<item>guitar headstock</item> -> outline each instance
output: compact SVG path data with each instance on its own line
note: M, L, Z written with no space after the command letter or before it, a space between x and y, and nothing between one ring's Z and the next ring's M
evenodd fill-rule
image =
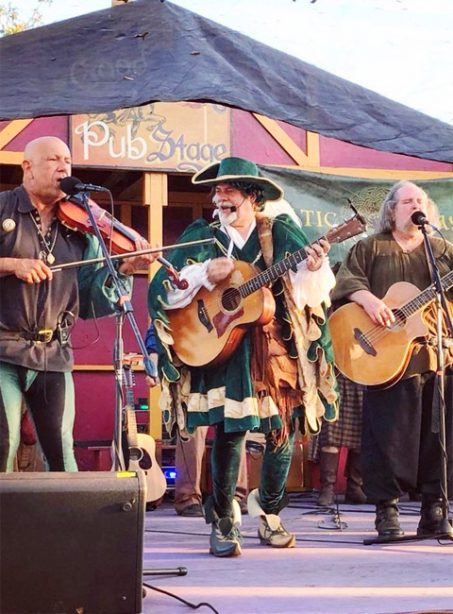
M337 226L331 228L325 236L329 243L339 243L366 231L366 219L358 213L347 220L346 220Z
M123 367L127 368L142 367L143 367L143 356L142 354L134 353L128 353L123 355L123 361L122 359Z
M122 361L123 369L123 383L126 389L126 393L130 393L134 385L135 387L135 379L134 368L138 366L143 365L143 357L141 354L129 353L123 355Z

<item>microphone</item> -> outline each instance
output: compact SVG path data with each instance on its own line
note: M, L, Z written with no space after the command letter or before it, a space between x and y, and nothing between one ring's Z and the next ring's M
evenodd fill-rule
M442 234L439 228L430 222L423 212L419 211L417 211L413 213L411 217L411 221L416 225L420 227L420 228L426 225L428 225L435 231L440 234Z
M87 184L83 183L76 177L71 176L63 178L60 182L61 189L68 195L73 195L79 192L88 192L92 191L99 192L107 192L111 191L104 187L91 184Z
M423 212L419 211L415 211L411 216L411 220L414 224L419 226L426 225L426 224L431 225L429 221Z

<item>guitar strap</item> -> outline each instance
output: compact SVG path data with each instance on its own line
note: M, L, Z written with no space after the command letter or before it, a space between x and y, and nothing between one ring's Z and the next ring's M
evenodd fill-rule
M312 342L321 337L320 322L324 316L323 312L317 309L298 310L292 296L290 281L282 278L285 300L292 328L292 334L297 350L297 359L292 361L285 350L285 356L276 356L277 364L290 371L285 378L291 381L274 378L279 384L279 392L280 398L277 404L281 412L286 414L286 421L291 418L292 409L296 405L303 403L305 412L305 432L318 433L320 426L320 420L325 414L325 407L320 395L338 411L338 398L333 366L327 362L324 350L319 346L316 352L316 360L309 360L308 356ZM263 257L268 268L273 265L273 245L272 228L274 220L261 213L256 213L256 219L258 235ZM275 368L271 346L268 364ZM291 390L290 398L286 395ZM254 329L263 330L260 326ZM285 387L282 391L282 382Z
M251 375L256 394L259 400L269 395L277 405L282 422L282 429L274 432L273 436L276 444L280 445L286 441L291 422L294 408L302 404L303 396L298 384L298 371L297 362L289 356L283 337L281 323L274 317L267 325L254 327L251 332L253 341L252 364ZM256 217L257 230L262 253L267 268L273 265L273 240L272 233L273 219L257 212Z
M270 218L261 213L256 213L256 218L257 230L262 253L267 268L273 265L273 245L272 234L273 218Z

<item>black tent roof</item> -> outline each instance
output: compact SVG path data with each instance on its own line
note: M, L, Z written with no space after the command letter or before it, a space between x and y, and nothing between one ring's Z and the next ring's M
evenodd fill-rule
M0 120L83 113L98 113L160 101L203 101L217 103L259 113L337 139L380 150L453 163L453 127L320 69L164 0L139 0L133 2L9 36L0 39Z

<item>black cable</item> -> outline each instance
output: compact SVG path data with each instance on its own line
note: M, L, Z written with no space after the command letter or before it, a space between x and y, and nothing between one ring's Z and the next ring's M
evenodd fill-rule
M338 540L331 540L312 538L300 538L296 537L296 542L307 543L311 542L318 543L324 543L328 544L331 543L335 544L339 543L343 544L358 544L362 545L364 543L361 541L350 541L342 540L338 543ZM145 530L145 532L160 533L164 534L181 535L195 536L202 537L209 537L208 534L201 533L185 532L181 531L177 532L173 531L151 530ZM258 535L247 535L242 533L241 536L243 540L259 540Z
M196 605L190 602L185 600L170 592L163 589L158 588L147 583L143 582L143 586L160 593L167 595L188 606L193 609L197 609L204 606L208 608L216 614L221 614L212 606L206 602L201 602Z

